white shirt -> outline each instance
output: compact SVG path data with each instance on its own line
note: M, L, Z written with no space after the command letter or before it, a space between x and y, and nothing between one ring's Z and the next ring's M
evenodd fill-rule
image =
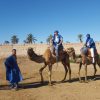
M58 36L55 36L55 42L57 42L58 44L59 40Z

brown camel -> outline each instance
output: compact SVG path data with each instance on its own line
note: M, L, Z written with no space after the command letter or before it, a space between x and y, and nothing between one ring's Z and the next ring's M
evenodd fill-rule
M29 59L38 63L44 63L44 66L39 70L41 77L41 82L43 83L44 80L43 77L42 73L44 69L48 66L49 70L49 83L51 86L51 80L52 70L52 66L55 62L56 64L56 56L52 54L51 50L49 49L51 48L47 48L44 54L42 55L37 55L33 50L33 48L28 48L28 51L27 51ZM74 60L75 56L75 51L74 53L73 49L68 49L68 53L67 51L63 51L62 53L62 50L59 54L60 57L59 57L58 61L61 61L64 67L65 71L65 75L62 81L65 81L67 74L68 70L69 72L69 80L71 80L71 71L70 64L69 55L74 57L73 58Z
M84 65L85 71L85 82L89 82L87 80L87 65L88 65L92 64L94 67L94 79L97 71L96 66L97 63L100 68L100 59L98 54L96 50L95 55L95 63L92 63L92 59L90 49L88 49L86 54L85 55L82 51L81 54L81 58L79 66L79 74L78 72L79 76L79 81L81 82L80 70L81 70L82 65Z

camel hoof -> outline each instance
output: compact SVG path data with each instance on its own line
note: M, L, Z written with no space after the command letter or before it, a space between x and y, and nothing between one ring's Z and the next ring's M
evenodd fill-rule
M41 81L41 84L45 83L43 82L45 81Z
M95 77L91 80L96 81L96 77Z
M66 81L64 80L60 81L63 83Z
M88 83L87 79L85 82L86 83Z
M83 83L83 80L79 80L79 83Z
M70 83L72 83L72 80L67 81Z
M52 86L52 84L50 83L47 85Z

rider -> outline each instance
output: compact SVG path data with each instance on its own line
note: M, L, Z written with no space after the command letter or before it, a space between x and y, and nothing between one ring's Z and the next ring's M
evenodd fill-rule
M95 56L96 46L94 41L91 37L90 34L87 34L86 37L87 37L85 45L86 45L86 47L90 48L91 56L93 59L92 58L92 63L96 62L95 61Z
M53 45L54 50L53 50L56 54L57 57L60 55L58 54L59 52L59 50L63 49L62 42L63 42L63 38L59 33L58 35L59 31L57 29L55 32L54 30L54 35L52 39Z

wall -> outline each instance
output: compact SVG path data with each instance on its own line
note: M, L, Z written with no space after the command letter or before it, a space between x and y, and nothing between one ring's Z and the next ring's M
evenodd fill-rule
M49 45L45 44L29 44L21 45L17 44L19 45L0 45L0 58L3 58L9 56L11 53L12 49L17 49L17 55L20 56L27 56L27 49L30 47L34 48L34 51L39 54L43 54L45 51L48 46L49 48ZM82 48L83 44L77 43L66 43L68 44L63 44L65 49L70 47L74 47L74 48L76 52L76 54L80 54L80 49ZM96 43L97 48L99 55L100 53L100 43Z

